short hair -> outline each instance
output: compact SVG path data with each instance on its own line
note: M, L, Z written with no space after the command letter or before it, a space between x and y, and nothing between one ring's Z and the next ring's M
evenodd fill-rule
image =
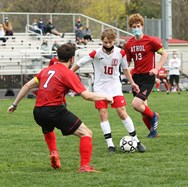
M104 40L105 37L110 40L115 40L116 38L116 34L115 30L111 28L108 28L104 30L101 35L101 40Z
M57 50L57 52L58 58L60 62L68 62L70 59L71 58L75 56L76 46L74 43L69 43L71 42L64 44L60 46Z
M139 23L143 26L144 24L144 19L143 18L140 14L136 13L138 14L133 14L129 16L128 23L129 23L129 27L133 27L131 26L136 23L136 24Z

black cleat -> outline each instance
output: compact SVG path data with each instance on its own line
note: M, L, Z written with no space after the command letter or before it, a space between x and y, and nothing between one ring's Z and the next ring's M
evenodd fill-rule
M146 147L140 142L138 142L137 146L137 150L140 152L145 152L146 151Z
M116 150L116 148L112 146L108 147L108 152L111 153L115 152Z

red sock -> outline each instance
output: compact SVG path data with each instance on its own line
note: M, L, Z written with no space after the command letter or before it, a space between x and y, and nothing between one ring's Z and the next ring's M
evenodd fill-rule
M150 131L151 127L150 120L151 119L146 116L142 116L142 119L149 131Z
M147 106L145 104L145 109L143 113L141 114L150 118L152 118L154 114L152 110Z
M166 83L164 84L167 91L168 91L168 83Z
M50 132L49 132L45 134L44 135L45 140L47 144L48 148L50 152L53 150L57 150L56 145L56 137L54 131Z
M86 165L90 165L90 163L92 152L92 138L88 136L84 136L80 138L80 166Z
M156 89L159 89L160 85L160 83L156 83Z

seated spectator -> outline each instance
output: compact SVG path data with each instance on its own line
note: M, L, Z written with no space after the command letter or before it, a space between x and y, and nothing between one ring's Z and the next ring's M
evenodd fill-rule
M88 27L87 27L83 30L84 40L89 41L93 41L92 38L92 34Z
M75 35L76 33L76 42L79 46L80 45L83 43L85 46L87 44L87 40L84 40L84 35L83 34L82 27L81 27L77 30L76 31Z
M52 46L52 51L54 52L58 51L57 50L60 46L57 42L56 40L55 40Z
M40 18L38 24L38 28L42 30L43 35L47 34L46 33L46 27L44 23L43 18Z
M60 32L56 30L55 26L53 24L51 18L50 20L49 18L48 23L46 26L46 32L52 34L59 36L63 38L64 37L64 33L61 34Z
M32 25L32 29L31 30L36 33L39 34L43 34L40 32L43 32L39 30L38 24L36 19L33 19Z
M81 28L82 30L83 26L80 19L77 19L77 23L75 25L75 31L80 29Z
M41 46L41 50L43 54L42 56L45 58L50 59L52 59L53 55L52 57L51 52L48 45L48 41L46 40L44 40Z
M5 17L5 20L3 24L4 29L6 37L7 36L13 36L13 29L12 24L13 23L9 22L8 17Z
M1 45L5 46L6 40L7 40L5 36L5 32L2 24L0 24L0 40L4 41L3 42L3 44Z

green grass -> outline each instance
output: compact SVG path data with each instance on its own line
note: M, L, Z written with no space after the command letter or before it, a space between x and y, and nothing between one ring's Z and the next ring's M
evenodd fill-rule
M77 173L76 171L79 166L79 139L73 136L63 137L60 132L56 129L57 139L57 145L60 153L62 169L58 170L53 170L50 166L48 150L43 137L40 127L35 124L32 112L35 100L33 99L24 99L20 104L17 110L12 114L8 114L6 110L13 100L1 100L0 116L0 187L88 187L92 186L107 187L124 187L128 186L135 187L177 187L188 186L188 105L188 92L184 92L180 95L173 93L169 95L163 93L152 93L149 99L149 105L155 111L159 112L160 116L159 133L161 138L155 139L146 139L148 132L140 119L140 115L131 108L131 102L133 98L131 94L124 94L127 101L127 110L134 122L137 130L138 136L147 148L147 152L143 153L136 152L132 153L122 153L119 151L115 154L109 154L100 128L98 112L94 108L94 103L83 100L79 97L67 97L68 108L81 118L84 123L93 131L93 153L91 165L95 166L96 169L101 170L101 173ZM113 134L114 143L118 146L121 137L127 134L121 122L118 118L115 110L109 108L109 119Z

